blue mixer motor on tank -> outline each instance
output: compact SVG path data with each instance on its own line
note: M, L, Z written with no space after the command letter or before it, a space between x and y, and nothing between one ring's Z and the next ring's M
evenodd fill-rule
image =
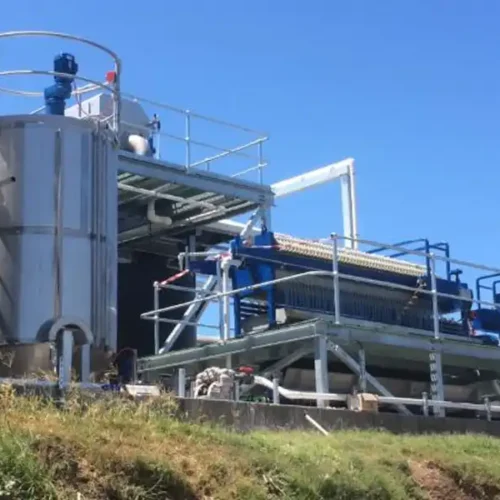
M67 53L63 53L55 56L53 67L55 83L44 90L45 108L47 114L56 115L64 115L67 100L71 97L74 78L78 71L78 66L73 55Z

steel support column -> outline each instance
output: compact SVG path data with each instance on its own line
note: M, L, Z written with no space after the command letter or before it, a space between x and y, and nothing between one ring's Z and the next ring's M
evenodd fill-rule
M429 354L430 368L430 381L431 397L433 400L444 401L444 392L442 368L442 360L441 353L437 352L432 352ZM445 409L440 407L434 407L433 412L436 417L445 417Z
M366 392L367 388L366 371L366 360L365 351L363 347L360 347L359 352L359 364L360 368L359 379L359 388L360 392Z
M73 332L65 329L58 334L57 341L57 354L58 360L57 367L59 388L63 389L71 383L72 371L73 343L74 343Z
M320 335L314 339L314 356L315 378L316 392L324 394L329 392L328 369L328 354L327 341L325 335ZM327 402L325 400L317 399L317 407L323 407L327 406Z

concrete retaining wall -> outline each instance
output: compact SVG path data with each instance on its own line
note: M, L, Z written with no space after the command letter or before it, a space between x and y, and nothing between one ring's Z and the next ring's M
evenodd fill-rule
M313 430L305 418L306 413L328 430L357 429L383 429L395 433L481 433L500 437L500 422L489 422L485 420L453 418L438 418L418 416L409 417L396 414L368 413L361 413L344 410L323 409L319 408L281 405L271 405L241 402L179 398L180 410L183 416L192 421L211 422L230 427L242 432L254 429L286 429Z

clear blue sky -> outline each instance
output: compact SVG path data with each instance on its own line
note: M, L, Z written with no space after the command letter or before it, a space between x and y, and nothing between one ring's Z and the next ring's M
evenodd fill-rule
M119 53L124 63L124 87L129 91L267 131L271 138L266 150L270 164L266 180L275 181L352 155L357 161L359 225L362 237L390 242L417 237L449 241L456 257L496 265L500 236L498 232L500 168L499 127L500 105L500 2L493 0L410 0L353 1L317 0L189 1L151 0L147 2L88 1L78 2L20 0L3 5L0 30L45 29L77 34L100 41ZM338 185L328 186L279 204L273 219L274 229L317 239L340 229ZM27 66L50 69L53 48L34 41L0 43L0 68L17 69ZM79 55L88 75L101 79L103 71L86 56ZM14 111L12 99L0 95L0 113ZM16 98L18 109L25 109L24 101Z

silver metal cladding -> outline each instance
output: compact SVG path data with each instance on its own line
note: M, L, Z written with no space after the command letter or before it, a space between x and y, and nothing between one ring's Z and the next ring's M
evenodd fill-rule
M68 326L80 324L93 333L96 344L116 348L116 217L117 206L116 199L114 162L108 160L110 146L104 135L91 123L58 116L12 116L0 118L0 180L12 179L5 183L0 182L0 337L4 342L35 343L48 340L44 335L55 322Z

